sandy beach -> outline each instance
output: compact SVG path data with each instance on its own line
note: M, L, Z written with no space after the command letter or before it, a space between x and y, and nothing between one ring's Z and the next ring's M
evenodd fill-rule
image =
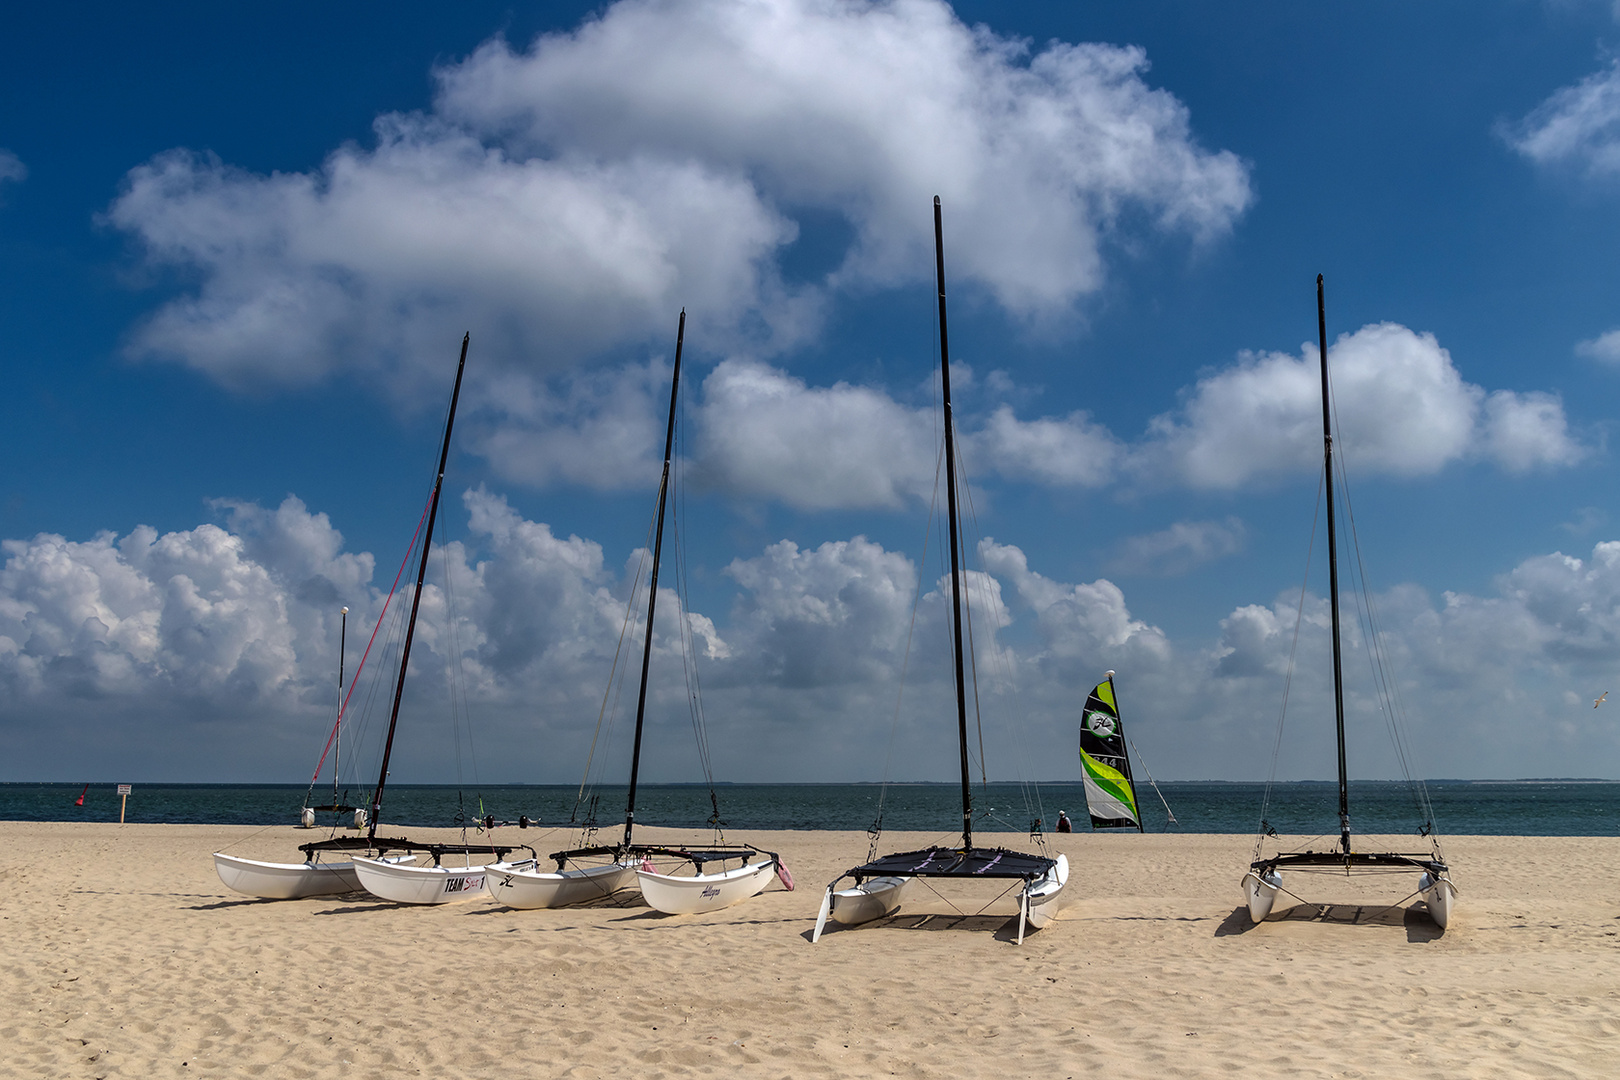
M0 823L0 999L0 1073L8 1077L758 1076L1042 1077L1592 1077L1613 1075L1620 1044L1620 905L1614 869L1620 839L1459 837L1446 843L1461 896L1450 929L1441 935L1401 877L1363 882L1322 875L1291 883L1312 905L1281 898L1274 917L1256 928L1241 905L1239 882L1253 839L1219 835L1063 835L1049 839L1074 865L1061 920L1016 946L1005 914L958 916L943 902L808 941L824 885L867 854L864 834L816 832L731 833L782 854L798 883L709 916L667 917L633 902L556 911L508 911L483 898L432 908L405 908L358 896L263 902L228 892L214 874L211 851L290 861L309 833L290 828ZM502 835L550 850L568 837L513 829ZM949 838L887 834L885 852ZM694 835L650 829L638 839L676 840Z

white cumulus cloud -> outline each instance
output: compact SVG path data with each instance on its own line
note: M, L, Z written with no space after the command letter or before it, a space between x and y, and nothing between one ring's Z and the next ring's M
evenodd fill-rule
M1320 380L1315 346L1304 345L1299 354L1243 354L1235 364L1210 370L1181 394L1181 407L1152 419L1145 434L1129 442L1082 413L1021 418L1009 404L993 404L978 414L957 404L957 439L969 475L1060 487L1105 488L1126 477L1197 489L1242 489L1317 470L1321 459ZM821 387L760 361L733 359L720 363L705 380L696 419L694 458L704 482L749 497L767 497L806 509L894 507L932 493L940 454L939 405L899 399L884 388L840 383ZM1384 322L1342 336L1330 347L1338 452L1356 471L1407 477L1430 476L1457 462L1486 461L1513 475L1574 465L1591 453L1571 429L1559 397L1545 392L1491 391L1466 381L1436 337ZM1241 529L1210 522L1178 525L1162 535L1134 538L1117 556L1122 573L1177 573L1239 549ZM957 365L952 381L973 386L972 369ZM644 427L656 424L650 401L640 414ZM990 381L1001 391L1010 389L1005 376ZM609 453L629 441L607 439ZM550 436L573 440L571 429Z
M13 151L5 148L0 148L0 184L7 182L19 182L26 178L28 171L27 167Z
M897 679L903 662L908 623L917 588L917 571L908 559L860 536L851 540L829 542L808 551L789 540L780 541L755 558L734 560L726 572L745 589L734 616L742 639L750 644L752 674L785 687L810 687Z
M1582 340L1575 345L1576 355L1613 365L1620 364L1620 329L1614 329L1606 332L1593 339Z
M950 217L953 273L982 283L1010 310L1028 315L1062 308L1100 285L1105 237L1124 211L1146 212L1161 228L1205 236L1223 233L1251 199L1246 167L1231 153L1203 151L1192 139L1187 111L1171 94L1145 84L1146 56L1140 49L1052 42L1040 49L964 24L936 0L778 0L754 3L624 1L571 34L545 35L522 53L497 40L440 74L439 112L478 130L499 133L528 152L576 151L612 159L635 152L693 157L753 175L780 203L825 206L848 215L857 237L839 276L879 282L914 279L930 262L929 196L942 194Z
M1067 659L1084 658L1095 660L1108 656L1146 660L1167 658L1171 646L1161 630L1131 616L1121 589L1106 579L1076 586L1053 581L1030 569L1025 554L1016 546L1000 544L988 538L979 545L982 559L988 572L1011 583L1021 601L1031 607L1037 615L1044 639L1044 652L1052 657Z
M717 366L704 382L702 404L699 409L696 460L704 480L744 496L767 496L804 508L892 506L931 491L935 472L935 411L903 405L880 389L837 383L830 387L813 387L781 370L756 362L729 359Z
M475 330L474 385L490 367L542 380L602 350L655 335L673 337L673 316L683 302L702 309L709 324L724 329L777 293L769 254L793 235L793 225L763 205L745 181L688 161L517 160L437 121L411 115L379 119L375 149L343 146L314 174L250 175L206 156L172 151L132 171L106 219L138 237L151 264L175 266L202 277L197 291L167 304L135 332L133 352L176 359L229 384L314 381L345 365L405 379L399 392L419 390L424 375L436 390L463 330ZM485 393L483 400L498 412L505 397Z
M732 359L720 363L706 379L697 415L696 463L705 482L748 497L768 497L806 509L896 507L911 499L928 500L941 469L941 408L936 404L903 403L883 388L845 383L819 388L780 369L754 361ZM1021 419L1004 404L982 420L957 407L958 448L969 476L994 476L1060 487L1102 487L1111 483L1124 448L1110 432L1080 411L1067 416ZM953 364L953 384L972 385L972 370Z
M1329 350L1336 422L1335 447L1356 470L1402 476L1431 475L1454 461L1483 457L1512 472L1573 464L1588 452L1571 434L1560 401L1551 394L1485 390L1464 380L1434 336L1383 322L1340 337ZM1297 357L1279 353L1247 354L1236 365L1207 374L1185 394L1181 408L1153 419L1145 442L1135 450L1134 467L1147 477L1209 489L1230 489L1320 467L1322 431L1319 362L1315 345L1305 344Z
M1568 166L1596 178L1608 178L1620 174L1620 60L1573 85L1559 89L1516 124L1503 126L1501 133L1511 146L1538 164Z
M1251 201L1247 166L1231 154L1199 147L1183 104L1147 82L1148 60L1139 48L1053 42L1038 47L964 24L939 0L620 0L570 32L543 36L521 50L497 39L435 72L439 90L430 112L379 116L368 144L345 143L309 172L250 173L208 154L174 149L132 169L103 220L133 239L147 269L172 273L180 292L131 332L130 355L184 363L229 386L312 384L338 371L357 373L403 401L435 400L457 340L473 331L468 423L502 472L516 479L606 484L652 442L637 401L606 405L601 383L647 346L664 350L680 306L693 314L689 342L715 354L772 357L814 336L826 306L841 295L927 278L931 262L930 196L941 192L947 205L952 273L1027 322L1061 321L1103 284L1110 242L1142 243L1142 233L1203 240L1224 234ZM997 452L1029 473L1091 484L1100 466L1051 460L1081 442L1088 462L1107 448L1080 418L1025 429L997 420ZM784 282L780 261L799 235L798 213L841 215L853 235L836 270L818 281ZM545 433L560 426L613 444L598 456Z
M657 360L646 363L600 368L549 381L535 380L520 372L501 372L488 381L491 408L500 410L496 416L482 415L468 428L468 445L492 462L502 475L535 487L561 482L601 489L643 486L658 471L666 422L669 368Z
M273 512L249 505L227 505L231 528L210 524L163 535L144 525L121 537L107 531L85 542L50 534L4 542L5 563L0 572L0 685L10 705L0 720L0 737L16 760L34 759L37 768L60 769L56 755L72 748L76 759L106 769L145 757L151 775L182 761L200 778L240 775L252 769L255 752L234 739L246 727L330 709L335 689L339 596L363 614L370 599L371 556L341 552L341 538L326 519L291 497ZM294 729L271 722L256 745L273 761Z
M1116 572L1127 574L1173 576L1187 573L1199 566L1237 553L1243 549L1247 531L1240 519L1230 517L1222 521L1182 521L1154 533L1126 538L1120 542L1112 565Z
M339 605L350 606L348 769L373 769L392 690L392 665L410 586L398 595L363 678L354 667L382 607L388 581L373 581L373 557L346 551L327 518L290 497L274 510L239 502L220 503L226 522L165 534L144 527L79 542L48 535L7 543L0 578L0 683L11 706L0 716L0 747L15 769L69 761L111 769L145 761L147 773L220 779L298 778L314 765L333 717ZM857 536L807 549L784 540L726 570L738 589L730 611L719 616L684 609L672 589L662 588L650 681L647 780L696 778L677 629L688 633L698 652L717 769L734 778L873 779L886 746L900 740L892 776L919 779L946 773L954 761L950 660L949 576L919 585L918 569L908 557ZM485 779L571 779L584 767L616 652L625 687L611 697L597 765L610 780L625 763L644 607L625 617L633 583L645 584L645 550L610 570L600 545L521 517L499 496L480 489L465 493L466 538L443 545L430 562L393 766L396 779L446 779L454 766L445 706L454 683L464 730L476 731L465 781L482 755ZM1066 587L1029 572L1018 549L996 544L985 568L966 575L986 716L1018 711L1007 694L1022 693L1063 723L1064 692L1041 673L1138 653L1158 633L1131 618L1112 585ZM1003 640L1032 605L1040 613L1022 645ZM991 758L999 776L1023 771L1015 753L1006 749ZM1017 605L1002 599L1003 582L1015 585Z
M978 451L977 457L995 469L1000 475L1057 486L1102 487L1116 479L1115 467L1124 452L1121 443L1107 428L1092 421L1086 412L1076 412L1064 417L1043 417L1030 420L1019 420L1010 405L997 406L982 428L972 435L970 446Z
M163 534L145 527L78 541L48 534L5 542L0 585L0 759L14 774L128 771L190 779L299 780L314 764L331 723L339 601L350 605L350 666L384 599L369 554L348 552L328 520L291 497L276 508L221 503L226 522ZM785 539L726 568L737 590L726 612L685 611L672 589L661 592L650 685L647 780L696 780L678 629L697 646L715 766L724 779L751 780L944 779L956 769L948 576L924 579L914 561L860 536L806 548ZM1296 646L1296 594L1238 604L1222 621L1179 642L1132 611L1124 591L1106 579L1071 584L1038 572L1019 547L985 539L966 581L991 776L1073 777L1049 749L1071 745L1079 702L1105 669L1116 669L1134 739L1160 776L1254 778L1269 769L1278 706L1293 655L1291 711L1278 773L1284 777L1331 777L1333 764L1327 601L1308 595ZM625 612L645 551L610 566L600 544L521 517L498 495L478 489L464 494L465 538L440 548L425 592L394 764L396 779L454 779L446 713L451 677L477 748L464 779L571 781L585 765L616 650L634 672L642 626ZM1602 541L1581 558L1556 552L1523 560L1484 596L1399 585L1375 597L1389 672L1399 688L1415 763L1424 775L1501 776L1612 772L1620 734L1588 704L1607 685L1620 635L1620 541ZM1397 775L1349 594L1344 627L1352 776ZM370 661L384 688L357 692L346 759L372 768L391 684L387 651ZM635 681L611 698L597 766L610 781L626 766Z
M1620 542L1604 541L1585 559L1557 553L1531 557L1498 579L1494 596L1445 591L1437 600L1415 585L1396 586L1375 596L1388 675L1397 687L1403 726L1419 776L1523 777L1612 775L1620 738L1610 723L1594 718L1590 702L1609 685L1614 651L1620 639ZM1199 690L1208 725L1269 760L1276 731L1276 708L1292 654L1295 664L1279 774L1283 778L1331 777L1334 763L1328 604L1323 596L1305 598L1301 635L1295 645L1296 592L1268 604L1243 604L1222 621L1218 644L1204 656L1206 675ZM1376 694L1352 593L1343 596L1347 734L1352 776L1399 776L1399 765L1389 737L1386 705ZM1241 755L1212 747L1213 756L1235 764Z

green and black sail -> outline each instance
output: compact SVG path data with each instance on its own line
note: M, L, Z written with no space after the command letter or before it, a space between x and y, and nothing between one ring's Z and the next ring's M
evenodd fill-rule
M1114 672L1109 671L1104 680L1095 687L1086 701L1081 718L1079 752L1083 768L1088 809L1093 829L1142 827L1113 681Z

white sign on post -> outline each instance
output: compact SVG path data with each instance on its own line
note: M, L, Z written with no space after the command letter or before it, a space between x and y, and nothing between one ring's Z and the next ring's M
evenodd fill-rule
M131 791L132 784L122 783L118 785L118 793L121 798L120 817L120 824L123 824L125 820L125 810L127 806L127 798Z

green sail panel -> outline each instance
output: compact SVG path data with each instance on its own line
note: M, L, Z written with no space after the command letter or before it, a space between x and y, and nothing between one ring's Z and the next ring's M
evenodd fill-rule
M1080 753L1089 814L1094 829L1111 828L1141 828L1138 806L1111 676L1096 686L1085 703L1080 724Z

